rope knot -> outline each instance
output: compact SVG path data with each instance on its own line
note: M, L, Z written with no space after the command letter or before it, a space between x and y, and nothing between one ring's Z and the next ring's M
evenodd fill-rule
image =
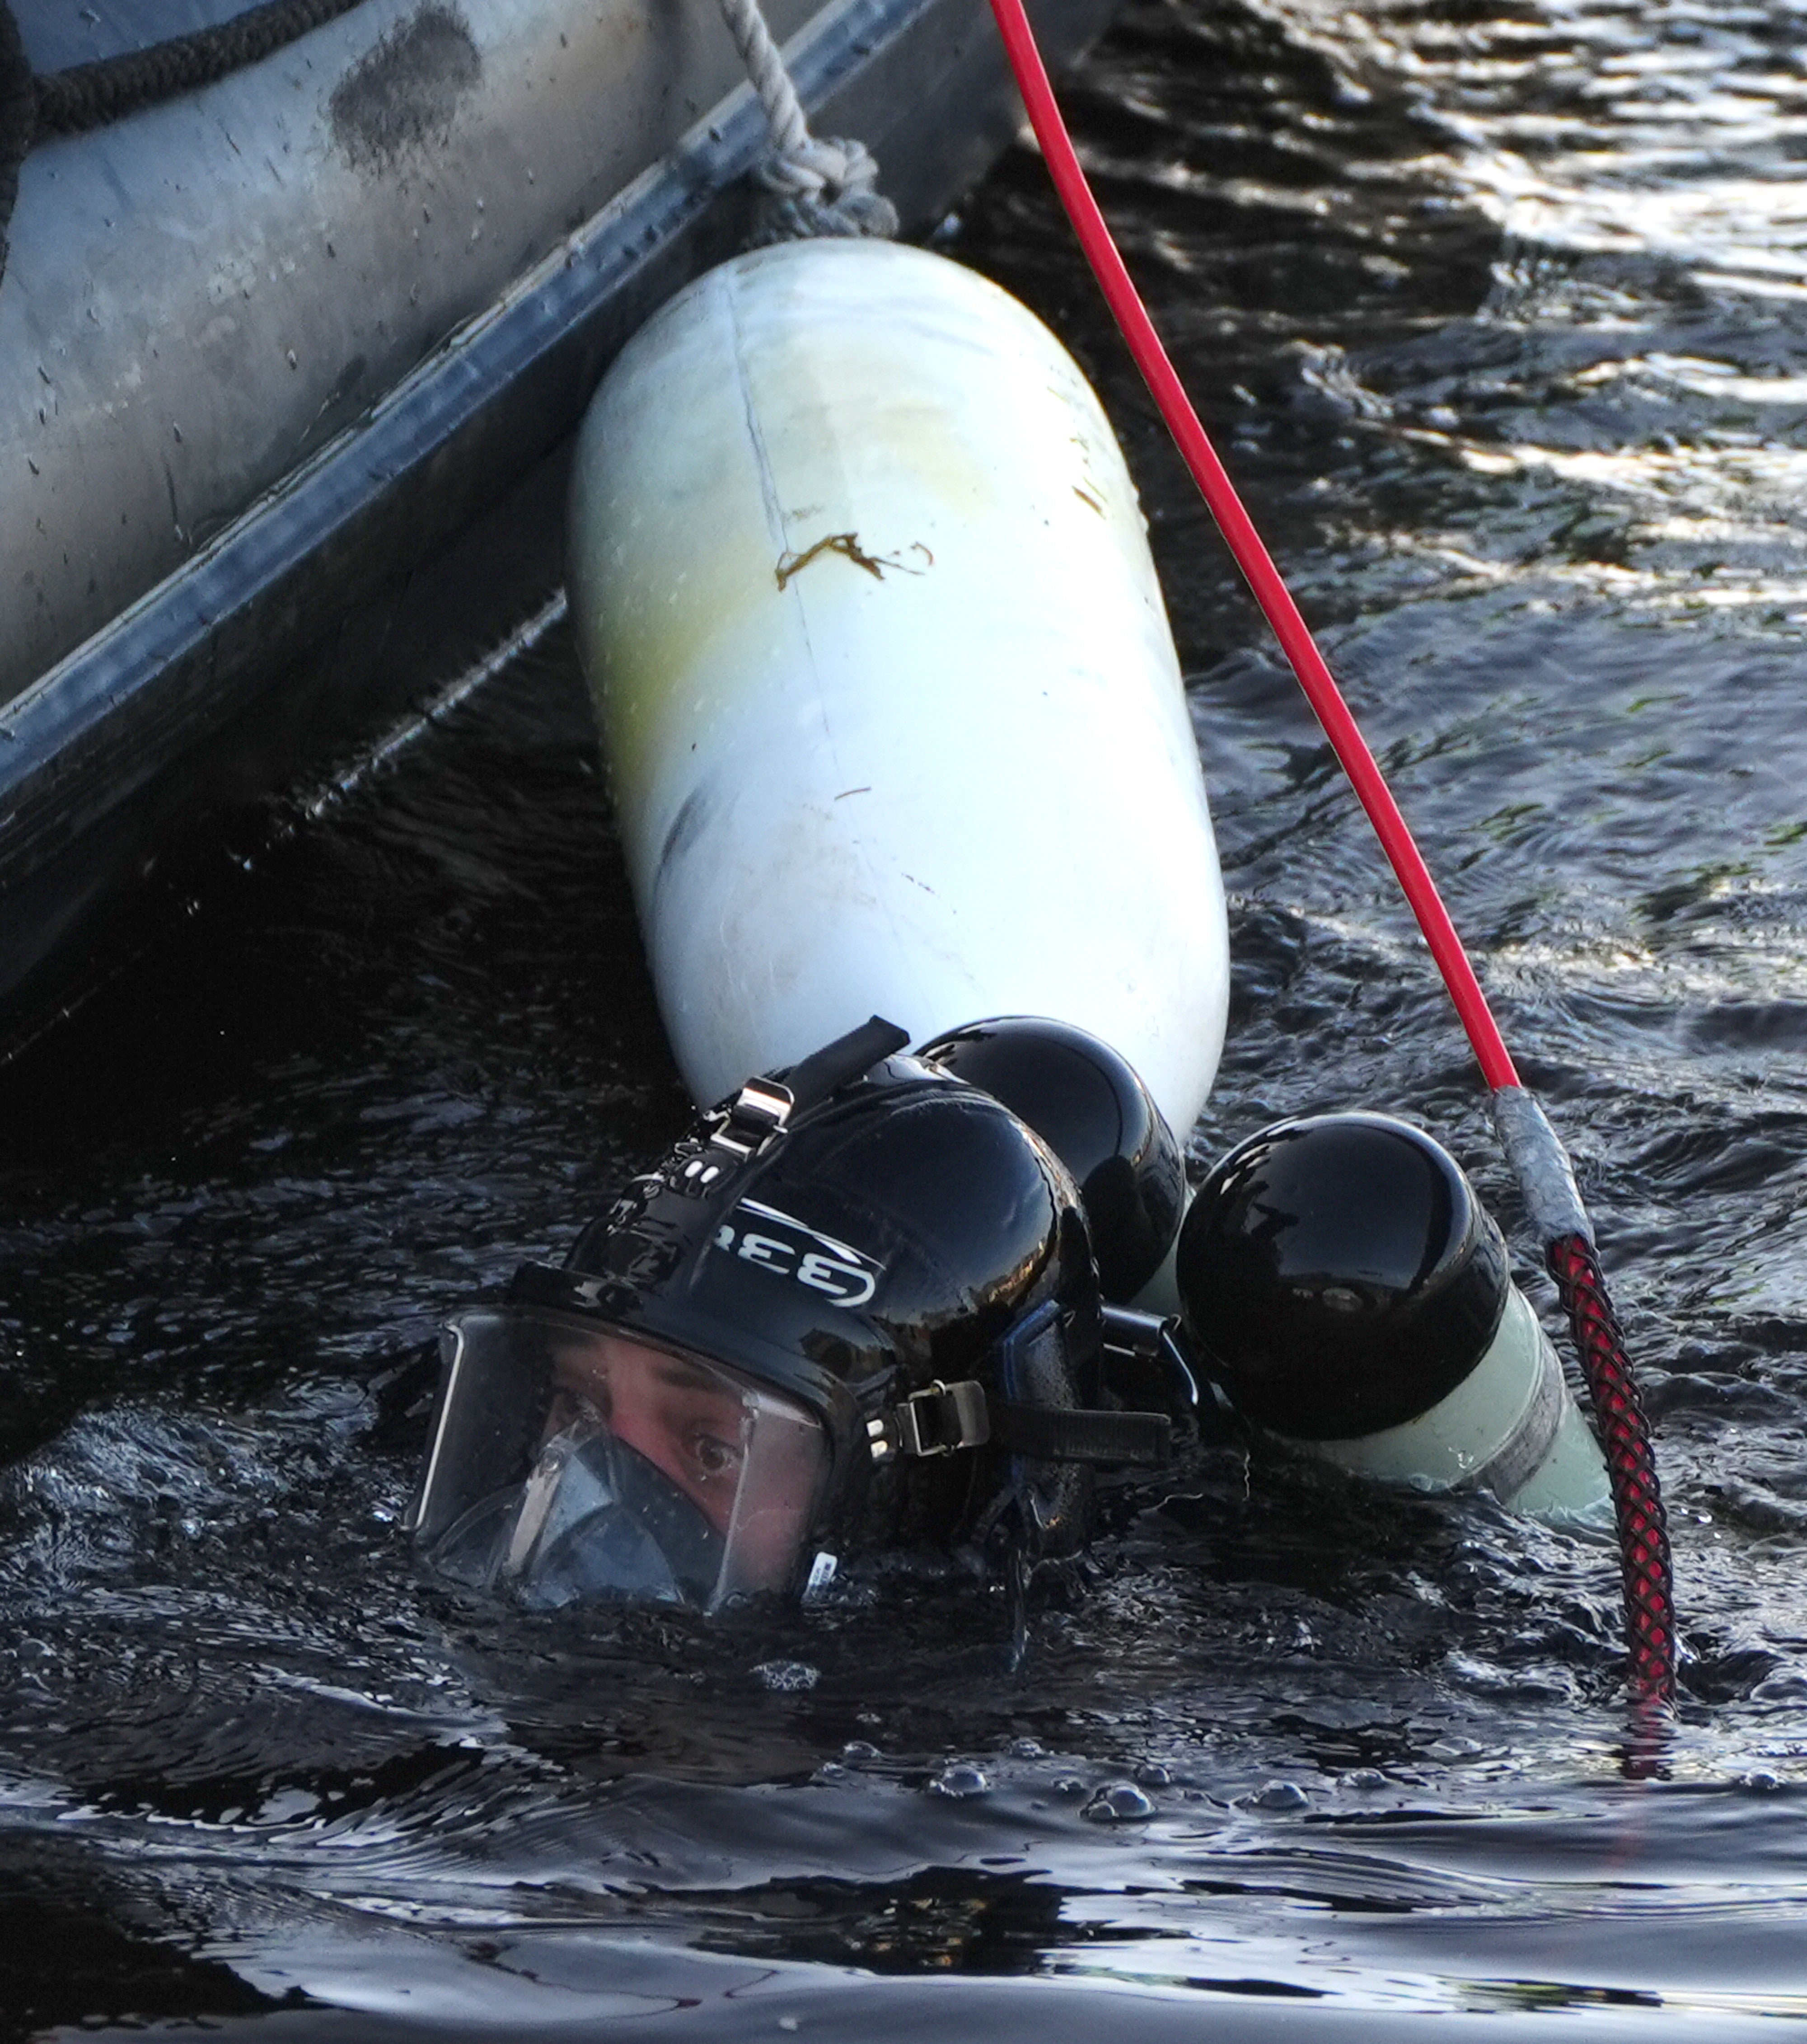
M764 191L752 240L754 246L819 236L889 238L898 230L896 208L877 190L878 163L861 142L851 138L819 138L806 135L800 143L769 155L754 175Z
M750 81L765 114L773 144L771 154L754 175L763 189L750 241L754 246L820 236L889 238L897 232L899 221L894 207L877 191L877 164L869 152L857 140L816 138L810 133L802 106L761 11L759 0L720 0L724 19L747 67Z

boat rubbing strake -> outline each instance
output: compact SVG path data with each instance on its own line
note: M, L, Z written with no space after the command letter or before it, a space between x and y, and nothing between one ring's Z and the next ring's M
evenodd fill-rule
M709 0L363 0L213 81L129 102L106 126L62 133L56 83L98 60L133 79L204 39L244 52L247 1L6 0L23 40L0 85L1 187L25 119L33 140L18 170L0 298L0 1058L139 947L221 862L223 828L240 853L262 847L270 793L367 748L546 605L555 586L569 442L603 368L649 311L742 240L766 122ZM1007 143L1018 115L978 0L772 0L800 102L825 130L850 129L883 157L887 194L908 232L926 231ZM1045 0L1040 18L1062 48L1075 51L1102 27L1108 0ZM311 17L315 0L295 0L278 26Z

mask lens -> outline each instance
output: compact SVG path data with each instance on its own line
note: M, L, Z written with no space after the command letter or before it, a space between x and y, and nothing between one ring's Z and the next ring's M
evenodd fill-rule
M439 1571L462 1583L505 1591L533 1608L600 1599L677 1604L708 1611L733 1595L779 1590L788 1585L808 1527L825 1462L821 1429L801 1408L713 1364L559 1314L513 1310L466 1313L451 1325L440 1408L414 1517L416 1535Z

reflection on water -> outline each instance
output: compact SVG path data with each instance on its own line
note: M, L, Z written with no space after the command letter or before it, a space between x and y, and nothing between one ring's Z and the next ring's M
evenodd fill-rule
M1807 595L1807 244L1798 9L1448 0L1137 0L1069 96L1103 196L1214 429L1330 649L1498 997L1510 1039L1571 1139L1651 1389L1691 1661L1663 1781L1625 1783L1611 1554L1497 1513L1364 1496L1321 1471L1212 1459L1174 1496L1118 1491L1096 1552L1040 1612L1027 1673L1004 1672L1005 1616L966 1583L880 1579L777 1627L635 1616L593 1633L458 1603L416 1581L397 1531L423 1423L411 1347L441 1305L566 1243L682 1114L644 976L568 643L556 632L417 744L209 897L190 927L9 1082L0 1200L0 1906L9 1987L0 2035L159 2015L358 2038L681 2015L691 2036L799 2025L873 2038L941 2025L1195 2034L1202 2015L1253 2038L1433 2010L1556 2034L1717 2035L1807 2009L1797 1954L1807 1902L1797 1809L1807 1778L1807 1284L1796 1217L1807 1187L1807 742L1798 706ZM1049 316L1102 385L1142 481L1187 672L1233 897L1233 1033L1195 1160L1283 1111L1361 1103L1425 1118L1514 1217L1460 1040L1354 805L1226 564L1023 152L975 198L951 244Z

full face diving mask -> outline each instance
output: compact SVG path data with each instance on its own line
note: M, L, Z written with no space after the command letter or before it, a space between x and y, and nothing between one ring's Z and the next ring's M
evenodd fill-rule
M439 1572L468 1586L502 1592L533 1609L598 1600L681 1604L708 1612L738 1595L783 1589L792 1578L812 1517L826 1460L821 1427L800 1405L719 1365L570 1315L520 1307L465 1312L447 1326L441 1405L415 1515L416 1536Z

